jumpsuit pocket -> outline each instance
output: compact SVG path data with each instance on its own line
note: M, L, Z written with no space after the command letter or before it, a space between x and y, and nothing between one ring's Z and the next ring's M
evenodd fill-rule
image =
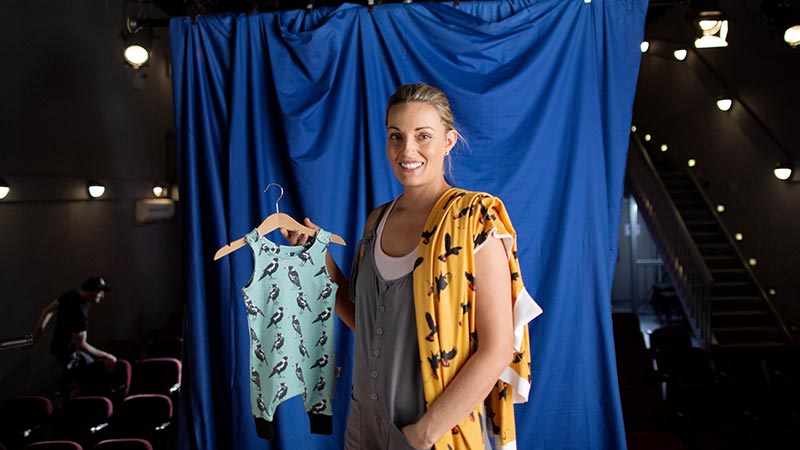
M406 437L399 428L392 423L389 423L389 442L387 446L388 450L422 450L412 446Z
M347 423L345 438L345 450L361 450L363 445L362 438L362 423L361 404L351 395L351 403Z

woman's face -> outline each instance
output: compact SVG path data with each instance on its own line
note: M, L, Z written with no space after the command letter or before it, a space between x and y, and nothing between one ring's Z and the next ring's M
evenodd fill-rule
M414 102L395 105L389 109L387 119L387 155L395 175L404 188L429 187L437 189L445 185L444 172L444 158L456 143L457 135L454 130L446 130L440 118L436 107L427 103Z

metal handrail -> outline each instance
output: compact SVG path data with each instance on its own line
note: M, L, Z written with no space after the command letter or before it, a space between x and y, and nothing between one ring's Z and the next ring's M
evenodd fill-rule
M644 206L642 215L652 232L660 238L655 241L670 276L695 334L706 348L711 346L713 339L710 328L711 318L711 293L714 283L713 277L676 206L637 135L632 134L628 162L628 183L631 191L639 204Z
M756 287L762 300L766 303L772 314L777 321L780 328L784 335L790 343L795 342L793 338L777 309L769 298L758 279L745 259L743 254L733 238L704 190L692 171L687 168L686 172L697 190L701 195L705 203L711 212L714 218L719 225L729 245L734 251L737 258L748 275Z

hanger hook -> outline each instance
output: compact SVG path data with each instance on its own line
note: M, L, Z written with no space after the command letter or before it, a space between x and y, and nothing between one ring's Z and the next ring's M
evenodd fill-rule
M282 198L284 194L284 189L280 184L275 182L272 182L268 184L268 185L264 190L263 192L265 193L273 186L277 186L280 190L280 194L278 198L275 203L275 209L276 213L279 213L279 203Z

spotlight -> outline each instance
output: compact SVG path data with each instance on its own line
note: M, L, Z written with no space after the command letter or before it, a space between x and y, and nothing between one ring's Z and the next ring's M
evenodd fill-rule
M127 17L125 21L125 28L122 33L125 45L125 49L123 53L124 60L135 69L139 69L145 65L150 58L150 52L152 49L153 36L151 27L161 25L161 19L150 19L146 17Z
M731 99L727 98L721 98L716 101L716 105L720 111L728 111L731 109L733 101Z
M749 258L748 260L748 264L751 266L756 266L757 264L757 259L755 258Z
M743 234L739 232L737 232L736 234L735 232L734 239L737 241L743 241Z
M125 61L135 69L137 69L144 65L149 59L149 53L146 48L140 45L136 44L131 44L126 47L123 54Z
M10 192L10 187L6 181L2 179L0 179L0 200L4 199L7 197Z
M697 33L697 38L694 44L696 48L712 48L727 47L728 44L726 40L729 28L729 24L721 10L718 0L696 0L691 2L692 13Z
M166 184L161 183L159 184L155 184L152 189L152 191L155 197L160 198L168 196L169 190Z
M694 159L689 159L687 162L688 167L695 167L696 165L696 160Z
M631 126L631 131L634 132L638 131L637 130L637 127L634 125Z
M761 9L773 30L780 35L785 43L794 48L800 46L800 16L791 4L785 0L766 0L761 4Z
M678 49L673 52L673 54L676 60L680 61L684 61L688 55L688 51L685 49Z
M652 138L653 137L649 134L645 134L644 139L647 142L649 142Z
M768 290L768 294L771 296L776 296L777 294L777 290L775 288L771 287L769 287Z
M794 173L794 167L792 163L788 162L782 162L775 167L773 171L774 176L778 179L784 181L791 180Z
M725 206L721 204L718 204L716 207L716 211L719 213L723 213L725 210Z
M104 195L106 189L104 185L98 181L93 180L88 183L88 193L91 198L98 198Z
M647 41L643 41L642 43L641 41L640 47L641 53L646 53L648 50L650 46L650 43Z
M666 152L668 149L668 145L666 144L662 144L660 147L661 152Z

